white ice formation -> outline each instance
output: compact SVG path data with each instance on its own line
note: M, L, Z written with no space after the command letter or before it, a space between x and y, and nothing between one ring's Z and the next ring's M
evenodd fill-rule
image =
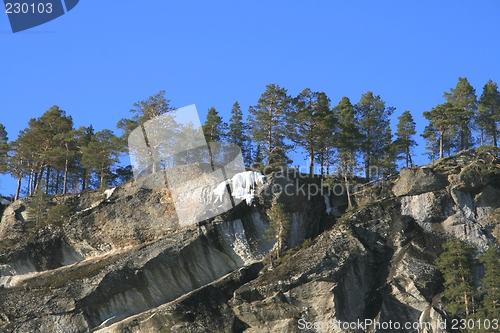
M236 199L245 200L247 205L251 205L254 199L255 192L255 188L256 184L265 184L265 176L258 172L252 171L246 171L239 173L235 174L232 178L219 183L217 187L212 191L216 197L215 202L223 202L223 198L227 191L227 185L230 185L231 193L232 197Z

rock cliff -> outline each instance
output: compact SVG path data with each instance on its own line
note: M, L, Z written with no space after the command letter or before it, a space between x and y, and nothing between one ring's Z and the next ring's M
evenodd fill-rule
M331 195L330 202L337 212L346 212L339 218L327 215L323 193L309 191L322 186L321 180L285 173L269 175L267 184L259 186L253 206L242 203L228 212L197 225L179 226L168 190L144 188L145 180L128 183L116 188L108 198L97 192L53 198L53 202L64 203L75 208L76 213L61 223L49 223L30 228L26 208L28 198L5 207L0 225L0 332L339 332L449 332L437 324L449 319L442 307L442 278L432 263L441 252L441 245L448 237L457 237L474 246L480 254L498 234L498 224L491 216L500 205L500 165L493 156L466 151L422 168L403 169L396 180L366 188L355 194L357 208L346 210L346 197ZM272 195L286 188L279 197L292 216L291 232L287 240L289 251L270 270L269 253L275 245L263 236L270 223L267 215ZM384 327L389 322L410 325L400 329ZM344 325L359 323L348 331ZM369 319L379 325L365 325ZM479 277L482 269L475 267Z

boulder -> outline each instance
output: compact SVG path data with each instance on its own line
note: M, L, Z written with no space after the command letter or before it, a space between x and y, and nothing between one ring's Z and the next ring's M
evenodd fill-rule
M400 171L400 176L392 189L393 193L398 197L403 196L416 195L428 192L437 191L445 188L446 185L435 175L431 169L425 168L411 169L405 168Z

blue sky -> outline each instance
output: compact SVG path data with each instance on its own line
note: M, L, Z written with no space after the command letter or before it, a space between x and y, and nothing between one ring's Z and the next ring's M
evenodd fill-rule
M75 127L92 124L96 129L113 128L119 119L130 115L132 104L164 89L173 106L180 107L195 103L203 121L208 109L213 106L228 120L232 104L238 100L245 114L249 105L255 105L267 84L274 83L286 88L293 97L306 87L316 91L325 91L335 106L345 95L355 104L368 89L381 96L388 106L396 107L393 124L404 110L410 110L416 119L419 135L427 123L420 114L443 101L443 92L455 86L459 77L467 77L479 96L488 78L500 84L500 1L180 1L110 1L82 0L72 11L46 24L15 34L11 32L7 15L0 13L0 37L2 48L0 59L0 122L6 126L10 139L14 139L31 117L38 117L52 105L57 105L74 117ZM3 176L0 185L0 194L14 193L14 183ZM425 164L428 158L421 156L425 143L418 137L420 147L414 162Z

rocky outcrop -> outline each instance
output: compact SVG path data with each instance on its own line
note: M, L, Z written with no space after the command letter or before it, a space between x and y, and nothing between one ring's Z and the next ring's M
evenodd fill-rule
M404 168L400 171L400 176L392 189L393 193L397 196L416 195L423 193L442 190L445 186L438 177L434 174L432 170L428 168L418 168L414 169Z
M255 202L251 207L243 203L232 210L199 224L182 227L178 225L168 191L142 186L148 179L120 186L107 198L95 193L53 199L75 207L79 212L60 225L49 224L34 230L27 230L23 221L27 218L22 200L13 204L4 213L0 227L0 240L10 239L11 245L1 251L0 262L0 331L5 332L260 332L315 332L319 331L346 332L345 325L356 325L352 332L451 332L441 325L450 319L443 310L441 274L434 267L434 260L441 252L441 245L448 237L457 237L476 247L478 255L492 241L498 224L491 214L500 207L500 180L496 160L468 151L439 161L423 169L402 171L399 179L366 188L355 195L358 207L349 210L329 228L324 194L319 191L321 179L284 176L279 174L268 175L268 183L257 188ZM287 242L289 249L271 270L269 254L274 245L263 236L268 226L267 212L273 196L278 196L293 218ZM332 196L331 205L337 209L345 206L345 198ZM314 239L303 244L303 239Z
M62 223L29 224L25 200L16 202L7 208L0 224L1 251L0 256L0 331L5 332L84 332L104 328L130 317L172 301L199 288L208 285L230 273L262 261L275 244L264 237L269 221L265 212L270 203L271 196L263 195L252 207L243 202L233 209L204 223L183 227L179 225L169 191L144 185L158 185L154 178L126 184L103 194L97 192L53 198L53 203L63 203L75 208L75 214ZM316 211L325 211L314 206L322 203L321 199L308 201L293 195L289 200L296 208L293 221L293 232L287 240L293 247L304 239L316 236L312 233ZM265 186L272 187L277 183L272 181ZM261 187L261 193L271 192Z

